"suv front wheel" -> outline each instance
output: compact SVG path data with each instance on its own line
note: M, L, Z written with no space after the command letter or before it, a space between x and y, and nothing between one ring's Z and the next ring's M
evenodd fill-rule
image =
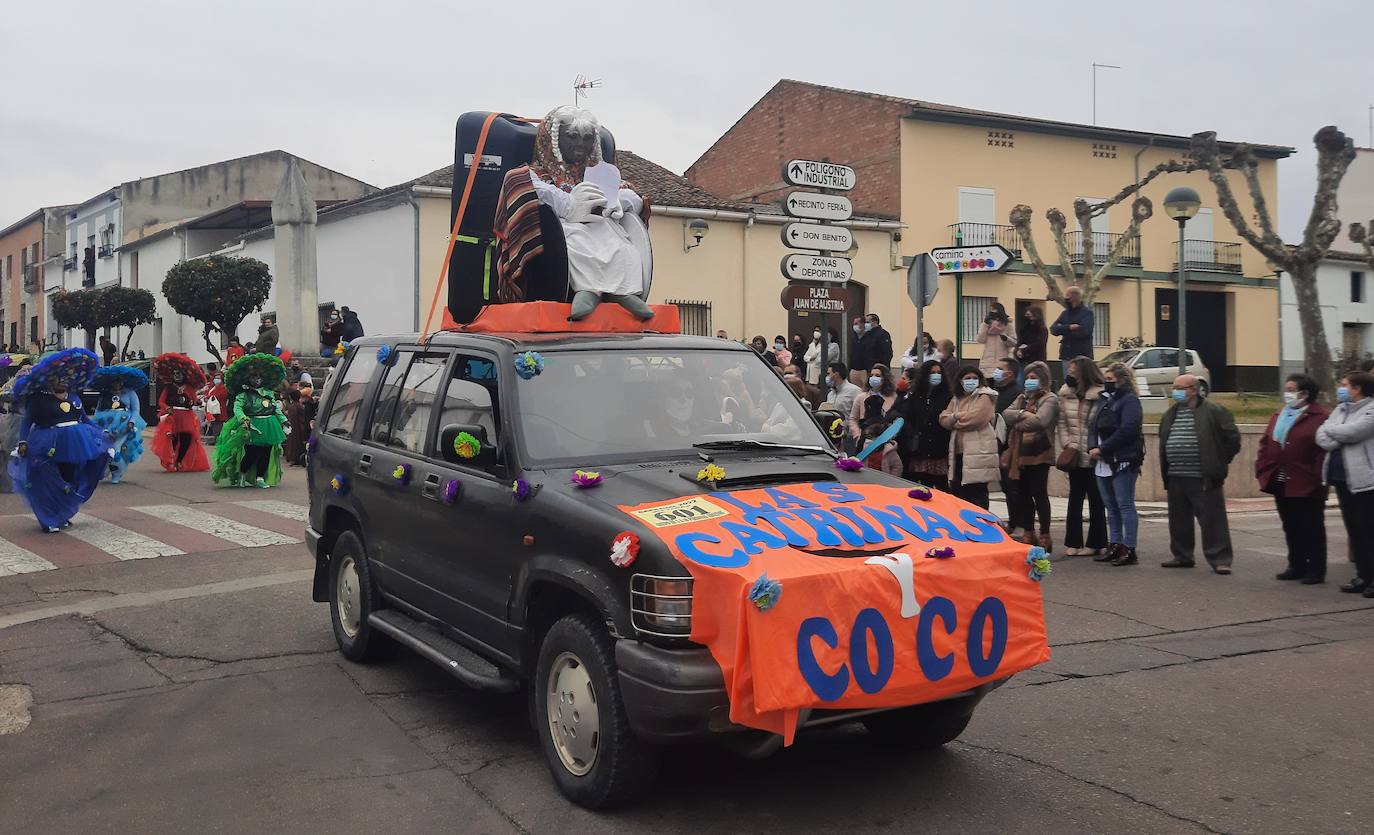
M589 616L581 613L564 616L549 629L540 648L532 691L534 717L547 764L560 790L578 805L593 809L609 808L633 800L655 777L658 761L655 751L638 740L630 729L616 673L613 643L605 627Z

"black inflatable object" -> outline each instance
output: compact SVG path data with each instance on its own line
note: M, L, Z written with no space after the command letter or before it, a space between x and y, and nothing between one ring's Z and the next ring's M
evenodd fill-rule
M454 172L451 202L450 229L456 218L471 166L476 162L478 169L450 261L448 279L448 310L457 323L470 323L484 305L496 302L498 280L496 274L496 242L492 226L505 173L531 161L538 124L502 113L493 121L479 162L473 158L482 127L490 112L468 112L460 116L456 123ZM521 283L526 301L570 301L566 251L561 224L548 206L541 206L540 215L544 252L527 265ZM615 148L613 136L603 126L601 133L603 159L614 164Z

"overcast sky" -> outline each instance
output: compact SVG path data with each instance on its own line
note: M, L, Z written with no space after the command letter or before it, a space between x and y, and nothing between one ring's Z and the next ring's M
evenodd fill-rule
M1090 63L1121 65L1099 73L1098 120L1102 125L1179 134L1214 128L1222 138L1296 146L1299 154L1280 163L1280 225L1290 241L1299 235L1310 203L1314 164L1310 138L1321 125L1335 124L1367 146L1373 5L1329 0L1165 3L1011 3L816 2L478 3L378 0L109 3L77 1L60 4L17 3L7 6L0 60L0 227L43 205L78 202L120 182L278 147L382 187L451 163L454 119L463 111L495 109L536 116L571 100L571 80L580 73L604 81L587 103L616 134L621 145L680 173L777 80L784 77L1001 112L1087 123L1092 113Z

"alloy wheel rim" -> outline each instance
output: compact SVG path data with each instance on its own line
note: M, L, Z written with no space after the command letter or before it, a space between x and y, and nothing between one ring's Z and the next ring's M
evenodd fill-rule
M546 696L547 716L551 739L564 768L575 776L584 776L594 768L599 747L599 712L596 694L585 666L577 656L565 651L555 659L549 673Z

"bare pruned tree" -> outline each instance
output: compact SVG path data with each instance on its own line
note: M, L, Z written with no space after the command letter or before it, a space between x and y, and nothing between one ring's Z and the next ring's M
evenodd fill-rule
M1074 214L1083 233L1081 250L1073 254L1066 238L1067 218L1061 210L1051 207L1045 215L1049 222L1060 266L1058 275L1047 265L1039 253L1031 229L1032 208L1022 203L1011 210L1009 220L1020 236L1030 263L1047 287L1047 298L1057 302L1062 300L1064 291L1071 285L1082 289L1084 304L1090 305L1108 273L1119 263L1132 242L1138 239L1141 225L1153 215L1152 201L1139 193L1140 189L1161 174L1190 172L1199 168L1195 163L1170 161L1154 167L1137 182L1125 187L1115 197L1093 204L1079 198L1074 204ZM1101 261L1096 258L1094 237L1091 233L1092 219L1133 196L1130 223ZM1081 262L1081 270L1075 262L1075 255Z
M1374 268L1374 218L1366 224L1355 222L1350 223L1348 234L1351 240L1361 246L1366 259Z
M1325 126L1314 135L1314 142L1318 154L1316 192L1301 243L1291 247L1285 244L1275 229L1260 182L1258 161L1250 146L1242 144L1225 154L1220 150L1214 131L1193 134L1190 154L1193 161L1205 170L1217 193L1218 203L1238 235L1278 268L1288 273L1295 295L1303 338L1306 372L1319 381L1329 384L1334 380L1335 371L1330 348L1327 342L1318 297L1316 270L1342 229L1337 213L1337 189L1355 155L1353 141L1334 126ZM1258 227L1254 230L1241 207L1226 175L1226 170L1236 170L1243 176Z

